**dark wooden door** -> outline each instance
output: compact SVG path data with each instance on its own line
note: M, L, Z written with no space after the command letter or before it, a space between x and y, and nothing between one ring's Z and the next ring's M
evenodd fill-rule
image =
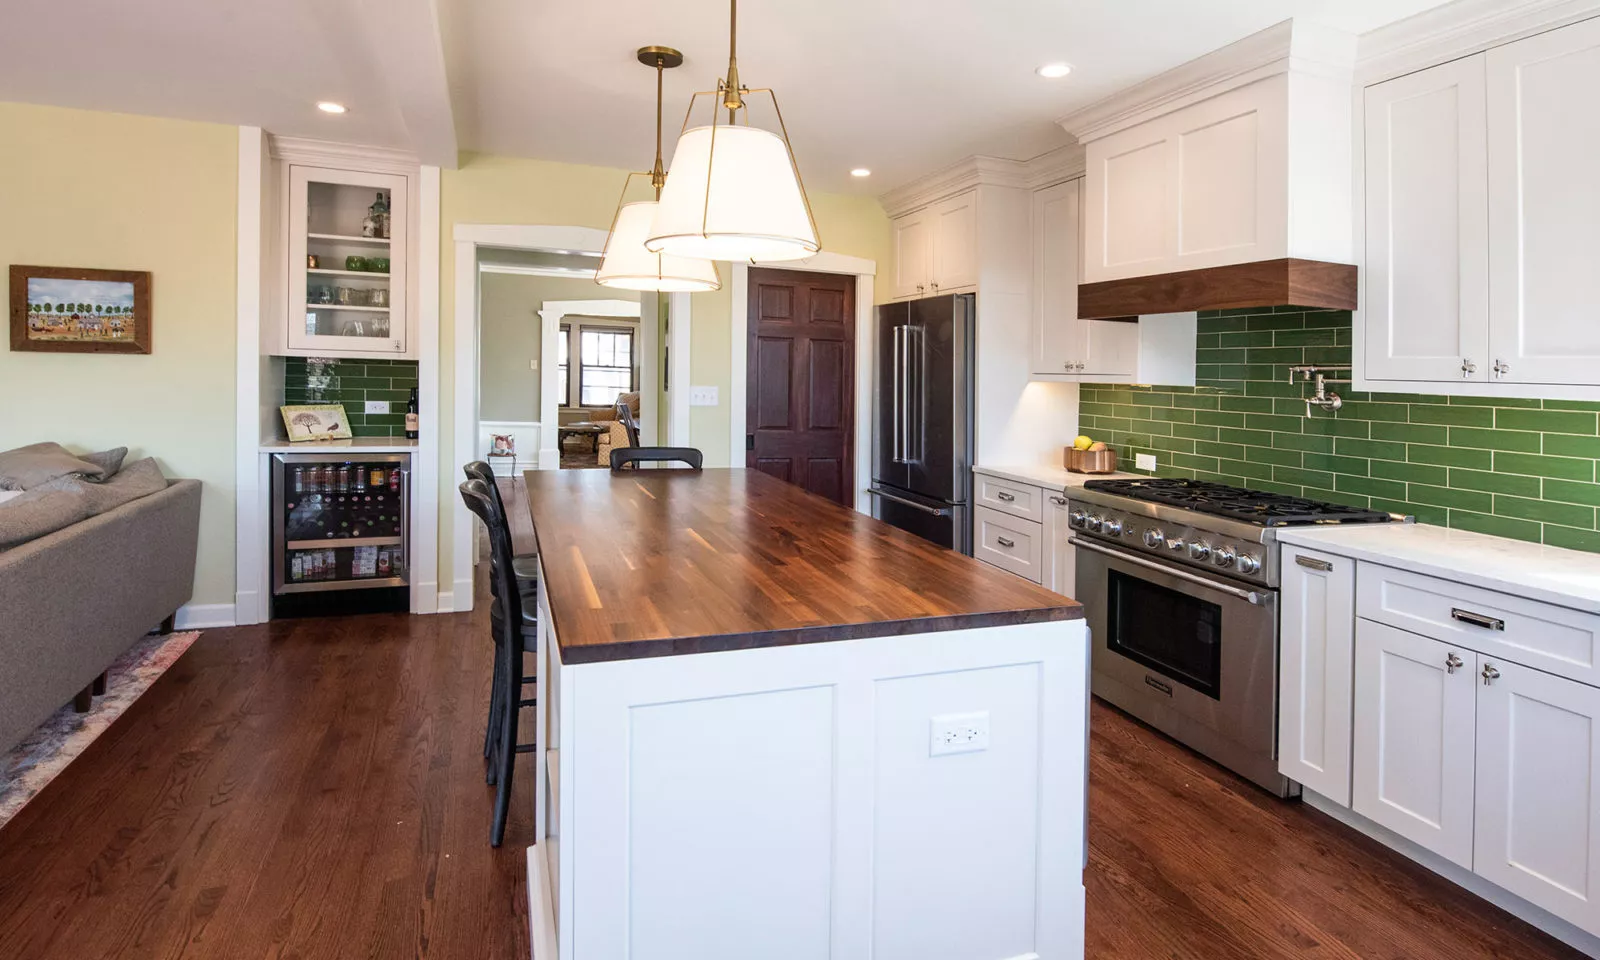
M747 465L844 505L854 506L855 293L853 276L753 268L749 271L748 312Z

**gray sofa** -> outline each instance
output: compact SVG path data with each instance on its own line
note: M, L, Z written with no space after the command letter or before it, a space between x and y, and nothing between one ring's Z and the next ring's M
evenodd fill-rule
M197 550L201 484L193 479L171 480L165 488L0 554L0 752L14 746L50 714L92 687L114 659L156 626L170 631L172 616L192 595Z

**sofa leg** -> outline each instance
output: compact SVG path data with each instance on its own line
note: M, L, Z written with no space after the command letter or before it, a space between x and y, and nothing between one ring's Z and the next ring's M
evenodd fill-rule
M161 623L158 629L158 633L162 635L167 635L173 633L175 629L175 613L165 618Z
M105 694L107 689L107 673L103 672L91 683L91 691L94 696L101 696Z
M78 692L73 699L73 708L76 713L85 713L89 712L92 706L93 688L93 683Z

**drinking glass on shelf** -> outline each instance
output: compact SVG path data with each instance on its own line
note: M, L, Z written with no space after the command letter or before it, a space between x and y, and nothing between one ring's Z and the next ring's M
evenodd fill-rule
M308 290L307 302L318 304L331 304L334 300L334 293L333 288L327 285L313 285Z
M385 288L376 288L368 291L368 305L375 307L387 307L389 304L389 291Z
M340 286L337 291L337 303L342 306L361 306L366 305L367 296L365 291L359 288Z

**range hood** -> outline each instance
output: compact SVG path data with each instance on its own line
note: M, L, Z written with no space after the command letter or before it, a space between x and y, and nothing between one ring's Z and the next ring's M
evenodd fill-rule
M1324 26L1291 19L1123 91L1059 121L1085 148L1083 275L1078 299L1081 318L1291 305L1353 309L1356 301L1352 208L1352 80L1356 38Z

